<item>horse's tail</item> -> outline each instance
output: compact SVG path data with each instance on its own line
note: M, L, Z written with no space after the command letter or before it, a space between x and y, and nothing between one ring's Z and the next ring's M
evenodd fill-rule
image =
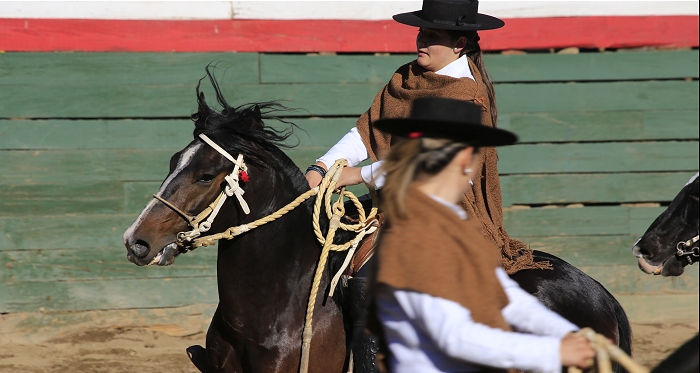
M617 321L618 329L619 348L623 350L627 354L631 356L632 333L631 326L627 317L626 313L616 298L612 298L613 302L613 307ZM617 363L615 367L615 372L618 373L627 372L621 367Z

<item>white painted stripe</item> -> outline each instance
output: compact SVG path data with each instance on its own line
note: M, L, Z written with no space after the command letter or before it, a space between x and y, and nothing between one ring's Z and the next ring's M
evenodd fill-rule
M393 14L421 9L421 1L333 1L117 1L113 2L101 1L43 1L38 2L26 1L0 1L0 18L34 18L152 20L197 20L236 19L335 19L358 20L389 20ZM561 17L572 16L620 16L699 15L699 1L517 1L481 0L480 5L480 12L504 18Z
M156 194L161 196L163 192L177 175L190 163L195 154L203 144L198 142L197 144L190 146L184 150L180 156L175 170L168 176L159 189ZM134 231L141 223L150 212L156 203L160 202L153 198L147 205L135 221L125 232L123 236L123 240L125 244Z

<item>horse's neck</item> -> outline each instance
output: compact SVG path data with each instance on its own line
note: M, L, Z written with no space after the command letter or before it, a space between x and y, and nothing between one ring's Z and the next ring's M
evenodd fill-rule
M235 302L240 302L241 297L255 297L257 291L273 296L290 296L289 292L296 290L299 285L312 272L320 250L313 233L310 200L275 220L252 230L230 241L220 241L219 246L218 271L219 283L226 282L232 285L228 288ZM270 175L264 186L260 185L250 192L256 196L248 202L251 210L251 219L257 219L279 210L309 189L304 178L302 183L289 174L277 172Z

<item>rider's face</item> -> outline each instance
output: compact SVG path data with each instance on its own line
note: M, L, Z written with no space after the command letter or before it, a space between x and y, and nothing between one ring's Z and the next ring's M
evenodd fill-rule
M417 54L417 63L424 68L433 72L437 71L459 58L459 54L461 49L458 44L461 40L454 42L450 36L446 31L434 29L420 28L416 38Z

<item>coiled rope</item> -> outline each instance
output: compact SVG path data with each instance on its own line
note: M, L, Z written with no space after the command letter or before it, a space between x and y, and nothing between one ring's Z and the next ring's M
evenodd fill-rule
M617 346L611 343L605 336L596 333L591 328L582 328L577 334L581 335L588 339L591 346L596 351L597 373L613 373L612 366L612 362L617 362L630 373L649 373L648 369L635 362L633 359ZM582 373L583 371L576 367L568 367L568 373Z

